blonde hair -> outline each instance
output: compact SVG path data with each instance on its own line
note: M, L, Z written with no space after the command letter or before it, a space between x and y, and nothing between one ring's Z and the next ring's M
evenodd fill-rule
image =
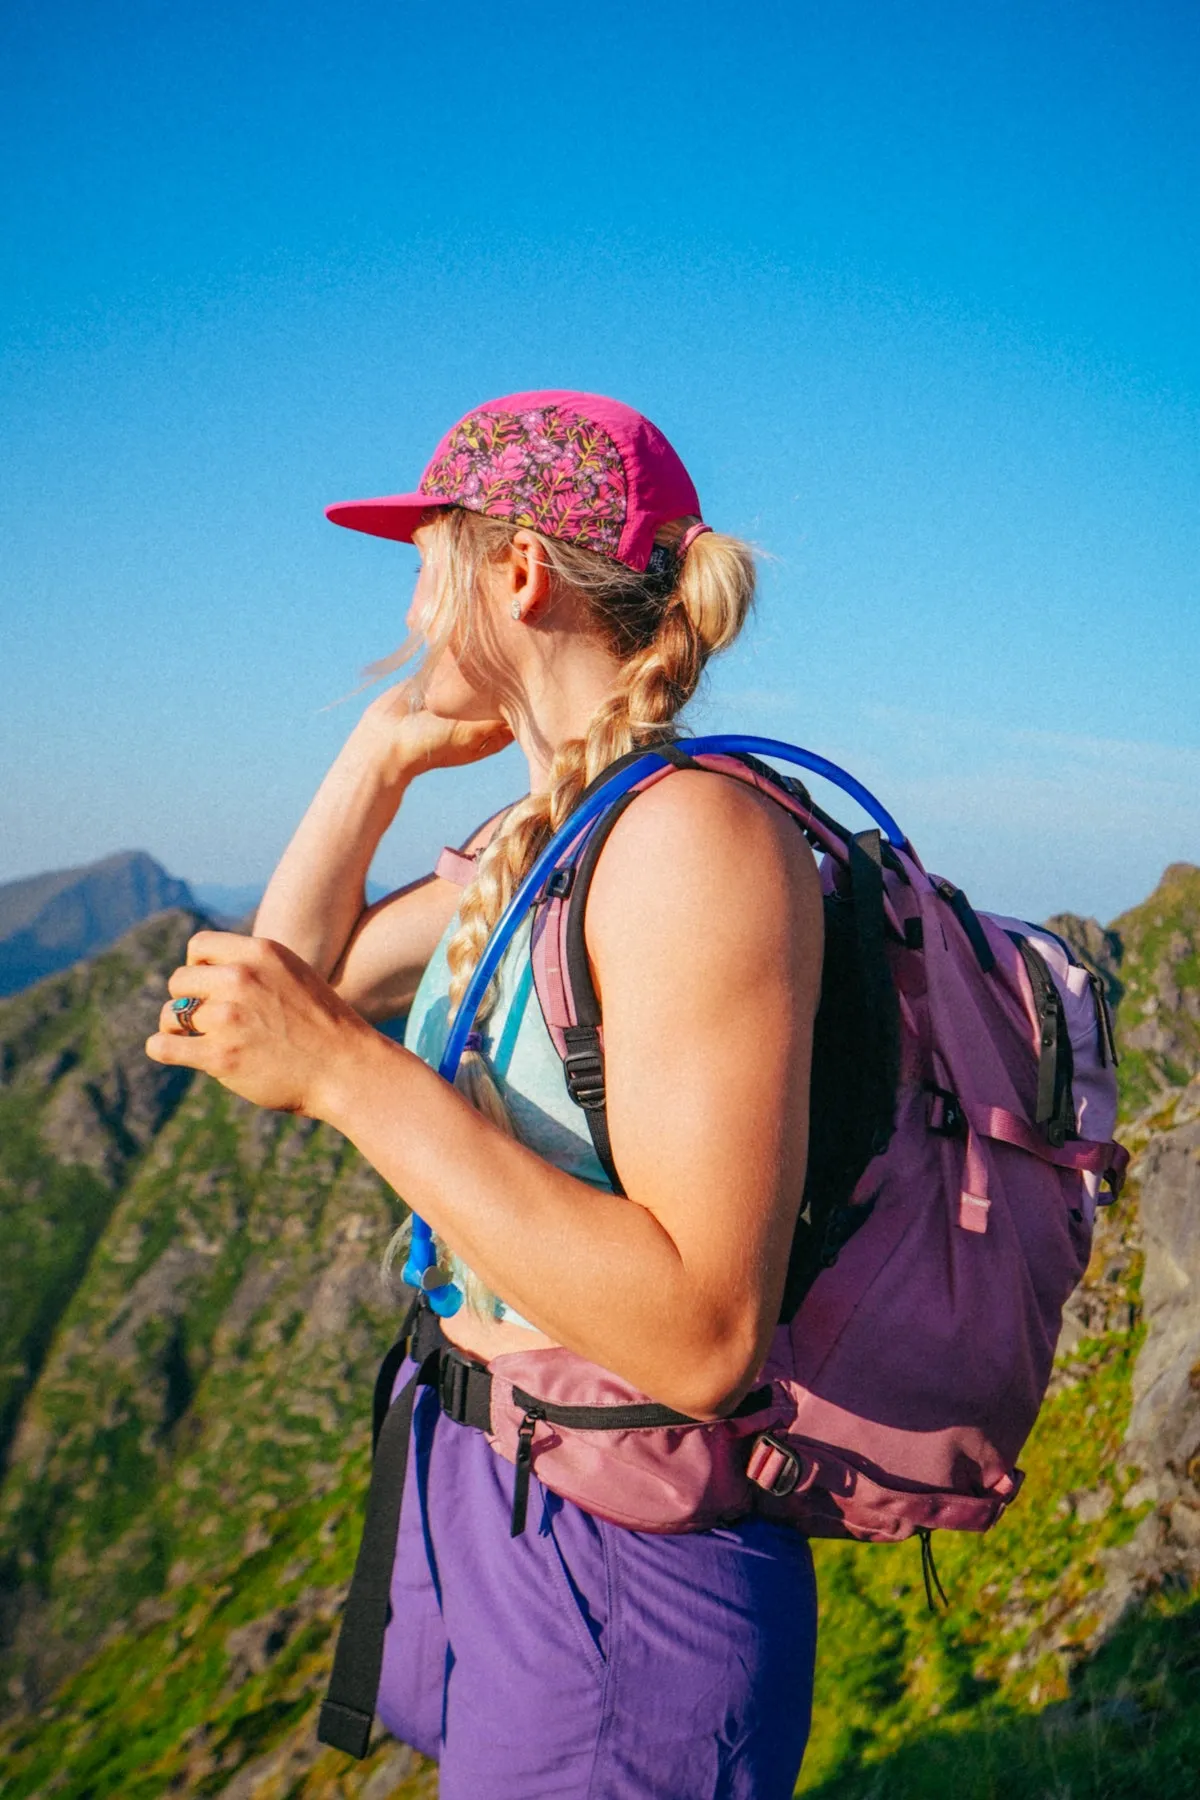
M620 663L616 685L591 719L586 734L558 746L544 788L512 807L480 858L476 878L463 893L457 928L447 948L451 1016L456 1011L494 924L550 836L570 814L584 788L621 755L671 737L677 715L694 695L709 658L735 640L755 596L755 563L750 546L732 536L708 531L693 539L681 560L675 548L694 519L682 518L660 528L650 569L642 573L592 551L538 533L555 588L582 597L595 630ZM447 508L432 516L427 556L435 567L436 599L424 627L429 647L426 669L448 643L465 672L497 676L485 611L477 602L483 569L506 552L517 526L460 508ZM462 1056L456 1084L477 1109L510 1135L516 1135L512 1118L483 1055L473 1049ZM491 1313L495 1299L476 1281L467 1281L467 1301L475 1310ZM486 1018L497 997L494 982L479 1009L478 1020Z

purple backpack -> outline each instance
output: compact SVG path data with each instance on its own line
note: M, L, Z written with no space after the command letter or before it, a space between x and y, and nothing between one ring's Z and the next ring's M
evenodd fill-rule
M894 822L854 780L813 754L761 739L712 739L636 753L604 773L540 856L492 934L451 1026L440 1072L452 1080L481 998L517 923L533 905L533 980L567 1083L618 1192L606 1121L602 1023L584 946L584 916L591 876L609 831L639 791L681 767L701 767L750 784L787 810L823 858L825 952L814 1041L809 1162L778 1327L759 1383L728 1418L704 1423L673 1411L565 1348L507 1352L481 1365L449 1344L438 1324L462 1299L437 1266L429 1227L415 1217L406 1276L415 1297L375 1387L375 1454L366 1521L317 1736L359 1758L369 1750L416 1393L433 1386L446 1416L481 1430L514 1467L512 1532L523 1530L530 1475L586 1510L636 1530L667 1533L704 1529L757 1511L813 1534L892 1542L920 1533L927 1594L932 1605L931 1529L988 1530L1021 1486L1016 1460L1038 1413L1051 1369L1064 1303L1086 1266L1101 1182L1116 1195L1129 1157L1111 1138L1116 1113L1115 1052L1103 989L1056 936L1018 921L975 913L955 885L928 874ZM744 753L756 749L829 775L862 801L885 829L851 834L822 811L800 784ZM464 882L474 867L451 851L439 871Z
M1112 1138L1117 1103L1112 1026L1101 984L1051 932L973 911L961 889L926 873L910 843L843 829L796 782L753 758L720 752L659 746L657 766L591 818L559 855L536 900L532 954L536 991L573 1100L582 1108L598 1154L619 1193L605 1118L602 1023L588 968L582 927L591 877L608 832L635 795L679 766L702 767L750 784L788 810L822 857L826 949L814 1047L810 1163L778 1327L760 1384L730 1419L696 1425L653 1405L621 1380L565 1349L507 1353L492 1360L490 1437L497 1450L582 1507L637 1530L698 1530L757 1510L815 1534L892 1542L934 1528L986 1531L1016 1494L1022 1478L1016 1462L1045 1395L1065 1302L1086 1267L1101 1182L1116 1196L1129 1157Z

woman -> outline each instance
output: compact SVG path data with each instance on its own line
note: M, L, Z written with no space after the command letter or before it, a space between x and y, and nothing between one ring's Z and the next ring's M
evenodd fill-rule
M805 1169L810 1050L821 954L820 898L811 852L782 811L742 784L684 769L638 796L611 832L589 896L585 941L602 1003L611 1143L626 1195L606 1181L530 990L528 932L512 944L455 1091L433 1073L450 1017L505 900L588 782L626 750L665 738L713 652L733 641L753 597L753 562L745 546L702 525L696 491L672 448L646 419L610 400L561 392L512 396L477 409L447 434L415 493L329 509L336 522L417 545L423 560L408 624L427 652L418 682L383 693L353 731L272 878L251 939L202 932L193 940L148 1053L207 1071L251 1101L329 1121L436 1231L469 1302L443 1325L452 1342L480 1362L516 1348L565 1345L657 1401L698 1418L721 1418L759 1374L776 1317ZM700 1800L791 1795L808 1729L816 1606L807 1542L763 1519L671 1537L640 1534L600 1520L532 1483L528 1532L509 1538L514 1472L478 1431L443 1418L432 1390L418 1399L378 1709L392 1732L440 1761L442 1799ZM465 890L440 875L365 908L364 876L412 781L427 770L486 758L515 738L529 763L530 794L466 845L478 871ZM371 1027L412 1007L404 1049Z

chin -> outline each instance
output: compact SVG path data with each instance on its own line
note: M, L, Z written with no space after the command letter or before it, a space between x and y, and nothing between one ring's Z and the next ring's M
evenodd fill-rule
M446 669L443 659L434 670L421 698L425 711L437 718L458 718L465 721L474 718L493 718L496 709L488 713L482 704L479 689L473 687L456 665Z
M423 684L422 703L426 711L446 721L477 722L495 719L498 715L498 702L492 684L473 681L449 648L445 648L433 661Z

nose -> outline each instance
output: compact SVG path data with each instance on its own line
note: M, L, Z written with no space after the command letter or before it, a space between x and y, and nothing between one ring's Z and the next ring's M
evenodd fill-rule
M429 623L430 597L427 590L426 572L423 566L418 572L411 600L406 615L406 626L411 633L426 632Z

